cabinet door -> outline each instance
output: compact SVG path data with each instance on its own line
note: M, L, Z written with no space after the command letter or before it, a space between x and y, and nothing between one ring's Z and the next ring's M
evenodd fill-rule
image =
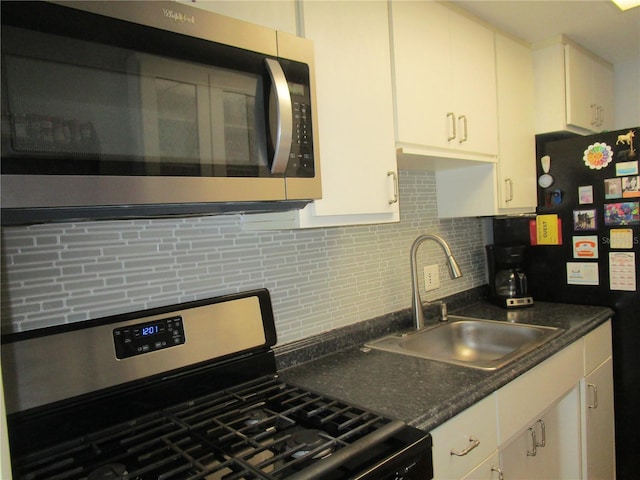
M467 151L490 155L496 155L498 151L498 123L496 105L496 84L494 34L491 30L464 16L450 11L451 60L452 70L451 86L455 100L452 109L456 116L457 127L455 143L457 148Z
M581 457L579 401L580 397L577 386L560 401L534 421L511 442L501 450L500 461L505 478L540 480L575 479L581 478Z
M355 1L327 2L308 1L303 4L304 35L315 43L316 75L321 167L323 183L323 199L314 203L314 212L316 216L372 214L393 214L398 212L398 203L394 201L394 184L397 167L395 152L387 3L372 1L361 2Z
M593 83L593 93L594 103L597 109L596 115L597 119L597 131L614 130L614 77L612 69L594 60L592 65Z
M235 18L248 22L268 27L293 34L297 34L296 11L296 0L262 1L264 0L244 0L241 2L236 2L221 0L196 1L192 0L177 0L190 6L199 8Z
M498 178L498 200L500 209L534 209L537 202L536 194L535 139L534 125L535 119L533 75L533 62L530 49L526 46L500 34L496 34L496 70L498 91L499 147Z
M585 471L584 479L593 480L603 480L615 478L614 424L613 379L612 359L610 358L585 378L583 394L584 402L583 409L585 426L584 439Z
M462 479L463 480L503 480L500 475L501 471L499 464L499 457L497 452L496 452Z
M571 45L565 45L566 100L566 106L567 124L582 128L589 130L596 128L597 121L596 117L597 109L593 98L592 61L590 57L583 52Z
M433 443L434 478L446 480L462 478L491 455L497 449L496 411L495 396L491 395L449 420L432 431Z
M497 123L494 44L492 31L467 17L459 14L437 2L422 1L410 2L391 2L391 13L396 115L396 133L398 142L410 146L419 146L426 149L426 154L444 157L471 158L460 155L471 153L481 158L486 155L497 155Z
M301 2L304 36L314 42L320 165L322 178L322 199L315 201L300 211L249 215L244 217L243 230L266 230L288 228L305 228L399 222L399 210L391 70L387 3L377 1Z
M390 3L395 89L397 141L403 143L437 147L446 149L456 145L454 130L457 122L454 110L450 41L449 10L438 3L422 1L418 2L399 1Z

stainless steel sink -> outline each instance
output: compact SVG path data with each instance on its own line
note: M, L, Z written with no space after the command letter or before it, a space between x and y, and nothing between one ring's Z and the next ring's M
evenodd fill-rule
M500 321L484 320L450 315L448 322L433 327L403 335L394 335L377 340L366 345L371 348L486 370L494 370L504 366L562 333L562 329L552 327L517 324Z

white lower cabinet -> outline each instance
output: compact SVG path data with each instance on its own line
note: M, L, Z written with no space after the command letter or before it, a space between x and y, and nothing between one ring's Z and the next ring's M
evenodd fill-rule
M585 337L585 378L582 382L582 421L584 426L582 443L583 447L583 478L589 480L606 480L615 478L614 410L613 373L613 365L611 353L611 331L607 323Z
M432 431L433 443L434 478L450 480L510 480L517 479L554 480L603 479L615 479L614 452L613 381L611 354L611 321L593 331L440 426Z
M505 479L526 479L537 480L580 479L581 473L580 391L577 385L572 391L533 422L514 439L500 449L500 465Z
M496 451L497 445L496 418L496 397L492 394L438 427L431 432L433 440L434 479L453 479L462 478L470 472Z
M497 451L481 464L474 469L467 475L462 480L505 480L500 467L498 451Z

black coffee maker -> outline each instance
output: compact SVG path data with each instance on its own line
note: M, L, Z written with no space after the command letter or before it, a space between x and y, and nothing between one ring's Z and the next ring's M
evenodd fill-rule
M524 269L526 245L486 245L489 274L491 301L504 308L520 308L533 305L533 299L528 293L527 278Z

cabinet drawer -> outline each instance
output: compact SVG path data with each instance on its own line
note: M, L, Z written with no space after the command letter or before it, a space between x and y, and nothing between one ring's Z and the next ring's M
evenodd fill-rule
M461 478L482 462L497 449L496 412L495 396L491 395L441 425L431 432L433 439L433 449L434 475L435 479L444 479ZM452 451L460 453L472 446L473 440L477 440L479 444L465 455L460 456L452 454Z
M611 322L610 320L605 323L584 337L584 376L588 375L608 358L612 355L612 345Z
M498 438L501 445L531 423L536 415L572 389L583 378L583 341L577 341L497 391L498 425Z

